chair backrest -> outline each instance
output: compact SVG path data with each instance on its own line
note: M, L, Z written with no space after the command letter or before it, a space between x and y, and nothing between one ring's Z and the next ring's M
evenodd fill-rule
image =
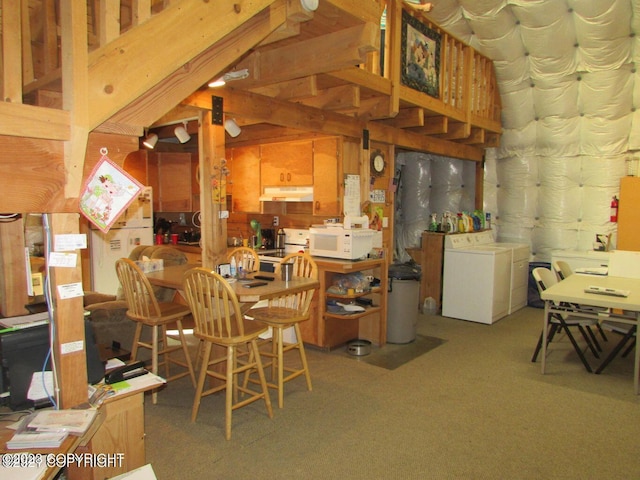
M254 249L247 247L238 247L228 253L227 258L229 262L235 265L236 271L240 266L246 272L250 272L259 271L260 267L260 260L257 253Z
M152 320L161 316L161 311L153 289L149 281L139 267L131 260L127 258L121 258L116 261L116 272L123 290L125 299L128 307L127 315L136 320Z
M558 277L559 280L563 280L574 273L570 265L566 261L560 260L555 260L552 264L553 269Z
M184 289L195 323L194 336L211 341L230 342L244 336L244 326L243 317L237 297L230 284L221 276L213 271L200 267L185 272L183 279Z
M548 288L558 282L556 275L549 269L545 267L538 267L533 269L532 274L536 282L537 287L539 292L541 293Z
M309 254L297 252L285 256L281 262L282 263L294 263L293 272L293 276L295 276L318 279L318 268L316 263Z

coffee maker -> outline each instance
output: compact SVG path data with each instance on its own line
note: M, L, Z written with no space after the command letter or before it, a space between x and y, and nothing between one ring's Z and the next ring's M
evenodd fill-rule
M262 243L263 248L269 250L275 248L275 240L276 236L275 229L261 229Z

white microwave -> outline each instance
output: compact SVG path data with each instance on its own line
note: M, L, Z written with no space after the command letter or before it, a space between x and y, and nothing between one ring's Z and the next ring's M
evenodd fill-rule
M372 249L373 241L374 231L369 229L347 229L337 226L311 227L309 230L309 253L313 256L326 257L351 260L361 259L366 257Z

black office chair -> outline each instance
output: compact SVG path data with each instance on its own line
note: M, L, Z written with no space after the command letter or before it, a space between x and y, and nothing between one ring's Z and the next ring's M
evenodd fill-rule
M554 313L549 316L548 324L547 347L553 339L555 335L559 330L563 330L566 334L579 357L588 372L592 373L593 371L584 354L571 331L572 328L576 328L580 332L588 347L596 358L600 358L597 351L601 349L590 327L598 324L597 318L590 318L571 316L568 309L567 314L560 314ZM557 282L557 278L554 272L547 268L543 267L533 269L532 274L535 280L540 293ZM531 361L536 362L539 351L541 350L543 338L543 331L541 333Z

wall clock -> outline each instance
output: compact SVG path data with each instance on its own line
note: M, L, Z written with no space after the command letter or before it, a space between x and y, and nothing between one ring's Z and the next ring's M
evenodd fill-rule
M370 167L371 171L371 174L377 176L383 176L386 168L386 162L384 156L382 152L376 149L371 155L370 161L371 163Z

